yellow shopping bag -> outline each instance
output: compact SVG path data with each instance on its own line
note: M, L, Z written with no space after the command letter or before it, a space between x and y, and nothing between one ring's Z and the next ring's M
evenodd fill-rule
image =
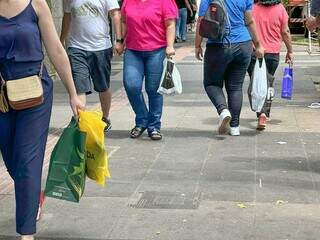
M99 185L104 186L106 178L111 178L111 176L108 167L108 157L107 152L105 147L104 130L106 124L102 120L102 113L98 111L79 111L79 130L87 133L86 142L86 173L89 178L97 182Z

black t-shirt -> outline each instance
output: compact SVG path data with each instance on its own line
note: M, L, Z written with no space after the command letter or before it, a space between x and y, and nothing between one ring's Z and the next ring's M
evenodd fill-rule
M185 0L175 0L178 8L181 9L182 8L186 8L186 5Z

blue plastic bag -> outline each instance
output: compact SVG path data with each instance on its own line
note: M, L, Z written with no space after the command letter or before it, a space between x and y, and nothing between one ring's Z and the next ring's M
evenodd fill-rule
M288 68L287 66L284 70L283 78L282 83L282 92L281 96L282 98L291 100L292 96L293 86L293 69L291 63Z

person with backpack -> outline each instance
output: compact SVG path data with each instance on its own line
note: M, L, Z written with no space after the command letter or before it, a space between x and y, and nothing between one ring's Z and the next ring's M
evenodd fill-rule
M242 89L244 80L251 58L254 44L256 50L255 53L258 58L262 58L265 53L259 41L254 20L253 21L252 12L253 0L201 0L199 11L199 17L197 23L197 27L195 45L195 55L198 60L204 59L204 77L203 82L206 93L216 108L219 115L218 132L221 134L227 133L230 125L230 135L235 136L240 135L239 122L243 98L243 93ZM203 56L202 42L204 38L208 38L205 55ZM224 84L227 94L227 100L224 94L223 90Z
M267 70L270 75L268 78L268 94L263 108L261 112L257 113L258 120L257 129L262 130L266 129L267 121L270 117L271 106L274 93L273 89L274 75L279 65L280 53L282 41L286 44L287 52L285 62L292 64L293 62L293 51L290 30L288 26L288 15L280 0L258 0L253 7L253 16L257 26L258 35L265 52L264 58L266 63ZM256 60L256 56L253 55L248 71L251 78Z

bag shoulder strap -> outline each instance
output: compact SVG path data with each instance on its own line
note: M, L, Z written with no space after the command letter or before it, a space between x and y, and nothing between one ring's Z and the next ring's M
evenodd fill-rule
M42 60L40 68L39 75L38 75L40 79L42 78L43 74L44 64L44 60Z
M1 71L0 72L0 87L4 85L5 85L5 81L2 76Z

